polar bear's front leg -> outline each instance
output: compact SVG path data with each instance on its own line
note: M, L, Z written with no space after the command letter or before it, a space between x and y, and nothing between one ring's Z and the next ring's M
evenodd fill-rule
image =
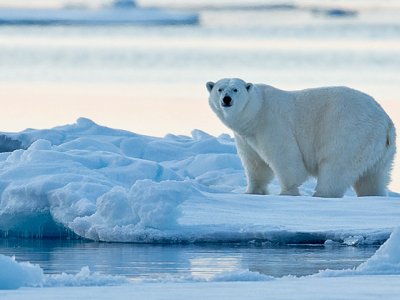
M247 181L248 187L247 185L246 193L251 194L256 194L265 195L269 194L267 186L269 182L273 179L273 172L269 166L265 162L260 159L249 161L246 163L244 161L247 177Z
M309 175L304 164L301 153L294 139L287 133L286 140L281 140L281 144L278 143L269 149L269 158L271 162L271 166L281 185L281 195L299 196L299 186L305 181L306 181Z
M236 134L235 137L238 153L240 157L247 176L247 188L246 193L251 194L259 194L264 195L269 194L267 186L269 182L273 179L274 175L273 171L269 166L247 143L243 138Z

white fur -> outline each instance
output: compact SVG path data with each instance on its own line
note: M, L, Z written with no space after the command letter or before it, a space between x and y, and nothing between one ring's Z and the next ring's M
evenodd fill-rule
M224 124L234 131L237 147L246 172L248 184L247 193L268 194L267 186L275 174L281 183L281 195L299 195L298 187L310 176L318 177L316 189L314 196L325 197L341 197L349 187L353 186L358 196L386 196L393 161L396 150L395 141L395 128L390 118L373 98L359 91L345 87L328 87L291 91L285 91L263 84L249 84L240 79L221 79L217 83L209 82L206 86L210 93L209 102L211 107ZM231 97L230 106L224 105L223 100L225 96Z

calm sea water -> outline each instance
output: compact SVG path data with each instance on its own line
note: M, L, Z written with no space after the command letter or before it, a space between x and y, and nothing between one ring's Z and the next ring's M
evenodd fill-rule
M286 276L290 274L298 276L309 275L328 268L337 270L355 267L373 255L377 248L376 246L360 247L348 247L342 246L330 247L306 245L296 246L264 247L241 245L146 245L111 243L101 243L77 241L32 240L20 239L0 239L0 253L11 256L15 255L17 261L29 261L40 265L46 274L56 274L62 272L74 274L80 271L83 266L89 266L90 270L106 274L123 275L133 279L160 279L170 277L178 279L189 276L202 279L207 279L221 273L242 270L248 270L276 277Z

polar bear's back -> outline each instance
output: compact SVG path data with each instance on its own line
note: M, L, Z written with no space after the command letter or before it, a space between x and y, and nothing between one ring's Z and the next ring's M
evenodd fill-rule
M294 130L301 152L305 155L305 161L311 171L323 160L328 157L345 156L356 153L359 157L353 157L348 161L374 160L384 152L387 142L388 131L393 124L389 117L377 102L369 95L347 87L323 87L292 92L294 97L294 122L295 126Z
M295 100L299 107L318 110L322 114L330 113L331 114L337 113L339 117L344 117L349 114L356 118L368 115L376 115L387 116L386 114L379 104L370 96L360 91L346 87L336 86L338 87L327 87L307 89L293 92Z

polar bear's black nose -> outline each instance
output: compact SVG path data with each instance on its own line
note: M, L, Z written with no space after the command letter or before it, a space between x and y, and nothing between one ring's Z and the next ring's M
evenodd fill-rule
M232 99L231 97L226 95L225 97L224 95L223 102L223 106L231 106Z

